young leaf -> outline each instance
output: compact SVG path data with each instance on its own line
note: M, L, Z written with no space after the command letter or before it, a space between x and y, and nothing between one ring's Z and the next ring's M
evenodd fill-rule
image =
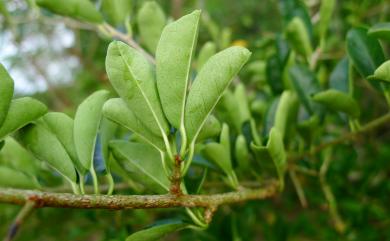
M10 134L26 125L31 122L35 120L43 115L47 112L47 108L44 104L39 101L29 97L25 97L21 98L15 99L11 102L8 113L4 121L2 126L0 128L0 140L4 138L6 135Z
M39 183L33 178L28 176L22 172L13 169L5 166L0 166L0 187L10 188L29 189L39 189L40 187Z
M245 138L243 135L239 135L236 140L235 145L235 157L239 166L242 170L245 170L250 166L249 161L249 153L247 143Z
M324 39L326 35L326 33L329 28L329 24L331 20L331 19L335 4L336 1L334 0L323 0L321 1L320 14L319 28L320 38L323 39Z
M88 170L83 166L79 160L76 149L74 139L74 120L67 115L63 113L57 112L50 112L43 116L43 119L47 126L50 131L55 135L69 155L73 162L76 168L80 173L84 173Z
M294 65L289 71L290 76L295 90L297 93L299 98L308 112L310 113L314 113L316 109L316 105L312 101L310 96L320 91L319 84L313 72L309 70L306 66L302 65Z
M216 54L217 48L214 42L206 42L202 47L199 52L197 60L197 64L196 67L199 73L200 70L210 57L211 57Z
M358 118L360 114L360 110L359 106L355 100L349 95L339 91L331 89L328 90L324 91L323 91L316 94L312 97L314 101L318 102L335 111L339 111L343 112L347 114L353 118Z
M375 70L374 74L368 77L369 80L377 80L382 81L388 83L390 83L390 59L382 64Z
M223 123L220 138L220 142L224 147L229 156L231 152L230 137L230 133L229 126L225 123Z
M194 141L207 118L230 83L232 79L239 71L249 58L251 54L247 49L240 47L231 47L222 51L210 58L200 71L193 84L189 92L185 109L185 126L189 142Z
M100 13L98 12L93 3L88 0L65 0L67 1L59 0L37 0L36 3L40 6L45 8L57 14L71 17L79 19L85 21L93 23L102 23L103 19Z
M119 41L114 41L109 45L106 60L106 70L111 83L119 95L126 103L138 119L140 119L154 135L162 136L163 131L166 135L169 131L169 128L161 107L156 88L155 78L152 66L144 57L144 56L129 46Z
M278 175L281 187L282 190L284 186L284 176L287 166L286 159L286 155L283 142L283 138L277 128L272 128L269 134L269 138L266 146L258 146L252 142L251 144L251 148L255 153L259 160L259 161L263 162L272 161L276 168Z
M197 140L197 142L200 142L209 138L211 138L219 135L221 131L221 125L219 121L215 116L211 115L209 115L203 127L199 133Z
M237 133L240 133L241 129L241 119L240 115L237 115L237 111L239 108L238 102L237 102L233 92L228 89L223 93L223 94L221 98L216 106L216 113L218 116L218 118L225 120L229 125L234 127Z
M109 100L104 104L103 109L103 115L107 118L116 123L128 129L139 136L159 150L164 150L164 143L161 137L154 134L143 124L127 106L123 100L119 98L114 98Z
M166 26L163 31L156 51L156 64L157 86L161 102L165 115L170 123L176 128L179 129L184 120L184 110L192 59L195 49L197 40L200 11L195 11Z
M286 29L286 36L289 41L296 52L308 58L310 57L313 51L309 35L306 28L304 23L300 17L294 17L288 25Z
M13 80L9 74L2 64L0 64L0 116L0 129L7 115L11 102L13 96L14 88L14 84Z
M178 221L162 224L153 226L149 228L134 233L128 237L127 237L126 241L150 241L161 240L165 236L170 233L183 229L190 226L189 224L183 222L178 220Z
M209 160L218 166L224 173L228 175L233 171L231 163L230 152L227 151L229 150L226 150L225 146L219 143L207 143L201 151L202 155L208 160Z
M275 115L274 127L278 129L283 139L288 125L296 122L296 115L298 111L298 109L299 103L296 94L289 90L285 90L282 94L279 101L277 109ZM295 121L294 119L295 116Z
M152 1L146 1L142 6L138 13L137 18L138 25L141 38L147 49L153 53L155 52L162 31L166 23L166 18L164 13L160 6L156 2Z
M170 183L163 170L160 153L155 149L149 145L144 144L140 143L131 143L131 142L115 140L115 141L110 142L110 147L115 158L122 167L122 168L126 170L130 176L134 177L134 180L137 180L142 183L148 188L153 191L157 193L163 193L169 191L169 187Z
M59 140L45 127L45 123L39 122L33 126L32 124L25 127L20 131L20 139L22 144L33 153L36 158L42 161L45 161L66 178L73 183L76 183L77 179L75 168L71 159Z
M241 128L243 123L247 121L251 118L251 114L249 109L249 105L247 95L248 95L245 88L244 84L241 83L237 85L234 92L235 99L238 104L238 113L240 120L240 130Z
M367 35L367 29L363 28L354 28L348 31L346 39L347 45L347 50L348 54L354 65L358 71L363 77L367 77L373 74L376 68L382 64L385 60L384 55L382 49L378 40L373 37Z
M131 9L131 1L129 0L103 0L101 9L103 13L108 18L108 22L116 26L124 25L126 19L130 13Z
M371 27L368 32L368 35L372 37L377 38L384 39L390 41L390 22L385 22L381 23L378 23Z
M97 135L102 115L102 108L104 103L109 97L109 92L105 90L101 90L96 92L92 94L83 101L78 107L75 115L73 137L77 155L81 164L85 170L90 170L93 164L94 153Z

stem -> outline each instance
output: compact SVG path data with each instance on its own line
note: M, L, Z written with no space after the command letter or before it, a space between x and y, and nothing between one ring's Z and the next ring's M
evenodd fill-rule
M112 176L111 173L107 173L105 176L107 180L108 184L108 188L107 195L112 195L112 194L114 190L114 181Z
M4 237L4 241L10 241L14 239L25 219L33 212L36 205L36 202L31 200L27 200L24 205L13 222L10 226L8 230L8 232L5 238Z
M98 180L96 172L93 166L92 166L90 170L90 172L92 179L94 188L94 192L95 194L99 194Z
M261 188L255 189L244 189L239 191L220 194L202 195L186 195L176 196L168 194L164 195L116 195L112 196L106 195L78 195L62 193L50 193L38 191L0 188L0 203L7 203L19 205L23 205L29 200L33 200L38 204L38 207L76 208L89 209L107 209L111 210L130 209L170 208L175 207L208 207L213 206L217 207L224 204L238 203L250 200L261 200L269 198L277 194L280 186L276 180L272 180Z
M85 189L84 184L85 186L84 179L85 181L85 176L79 173L79 176L80 180L79 187L81 194L85 194Z

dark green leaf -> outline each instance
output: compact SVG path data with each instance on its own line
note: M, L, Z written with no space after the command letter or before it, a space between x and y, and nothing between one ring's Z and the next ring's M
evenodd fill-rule
M381 23L378 23L371 27L368 32L368 35L372 37L377 38L384 39L390 41L390 22L385 22Z
M342 58L344 59L340 60L332 72L330 76L329 83L329 87L345 93L349 93L349 62L348 58Z
M183 229L190 226L189 224L184 223L181 221L174 221L176 222L167 223L150 227L150 228L136 232L129 236L126 240L127 241L153 241L160 240L165 236L170 233Z

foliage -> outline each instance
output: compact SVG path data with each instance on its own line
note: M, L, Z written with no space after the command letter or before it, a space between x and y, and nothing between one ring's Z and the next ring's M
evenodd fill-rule
M38 209L45 202L23 207L38 210L21 223L25 224L17 238L21 240L159 240L167 236L175 240L389 240L390 219L388 174L390 154L389 140L390 106L389 14L386 1L305 1L296 0L264 1L199 1L200 7L192 1L163 2L114 0L110 1L67 1L31 0L19 2L26 8L12 10L13 4L0 1L2 32L14 34L16 43L22 46L25 30L19 19L30 18L41 27L59 20L75 33L77 40L68 52L75 53L82 66L78 70L71 85L46 82L46 91L22 98L13 78L11 64L18 66L17 56L0 66L0 191L6 188L28 189L32 192L67 192L76 194L57 206L74 207L83 195L93 194L111 199L114 209L119 197L131 198L141 194L155 206L170 208L166 210L74 211ZM187 197L214 198L214 193L227 193L232 199L219 196L218 206L181 204ZM0 223L11 223L18 209L3 203L0 207ZM276 179L277 192L267 201L256 195L274 183ZM53 225L50 221L62 217L64 225ZM266 5L275 16L261 12ZM45 79L45 73L34 61L34 65ZM7 225L0 225L0 233L6 233ZM5 197L0 197L0 202L13 202ZM27 233L35 228L40 232Z

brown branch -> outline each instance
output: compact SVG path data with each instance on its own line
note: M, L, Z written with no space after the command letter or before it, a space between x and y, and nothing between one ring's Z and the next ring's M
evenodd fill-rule
M93 209L107 209L111 210L130 209L143 209L160 208L183 207L203 207L208 208L213 207L217 207L224 204L229 204L242 202L250 200L260 200L272 197L277 194L279 185L277 181L272 180L263 187L258 189L246 189L235 192L231 192L222 194L198 195L185 195L177 196L168 194L166 195L79 195L60 193L52 193L28 190L20 190L16 189L0 188L0 203L7 203L19 205L24 205L28 200L33 201L37 204L37 208L47 207L66 208Z

